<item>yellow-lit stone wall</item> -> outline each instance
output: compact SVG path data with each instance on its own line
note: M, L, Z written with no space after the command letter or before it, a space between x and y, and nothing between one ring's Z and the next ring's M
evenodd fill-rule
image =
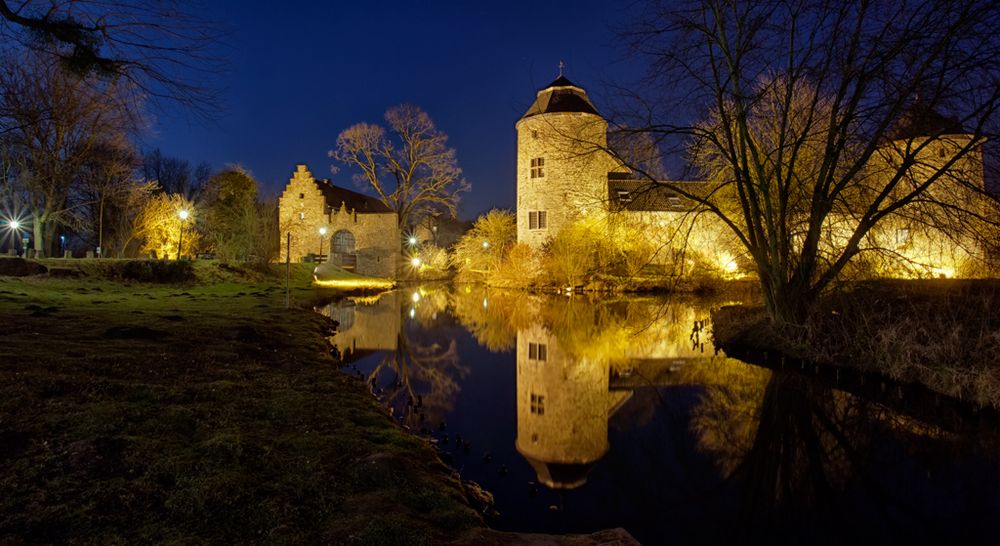
M364 275L388 278L396 278L400 260L400 237L395 213L360 213L349 208L343 203L335 204L329 209L317 181L305 165L299 165L279 199L279 224L282 235L280 261L285 261L288 251L286 234L291 233L291 260L298 262L310 254L319 255L322 244L322 254L329 257L334 235L340 230L347 230L354 234L357 258L356 272ZM324 227L328 230L325 237L321 237L319 230Z
M607 122L596 114L561 112L542 114L524 118L517 125L517 218L518 240L537 249L558 232L561 227L582 216L606 210L607 202L607 174L618 166L603 149L606 145ZM545 211L547 215L547 228L530 230L529 211ZM543 177L531 178L532 159L544 158Z

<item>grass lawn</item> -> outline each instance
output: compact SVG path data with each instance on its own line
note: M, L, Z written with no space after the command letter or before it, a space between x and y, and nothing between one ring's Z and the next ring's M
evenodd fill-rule
M290 311L284 308L284 283L274 275L234 271L209 263L196 265L200 282L183 285L162 285L84 278L0 277L0 543L162 544L249 543L421 544L451 541L481 528L479 517L464 501L459 485L426 444L397 427L358 381L335 370L325 341L331 326L306 307L312 296L310 267L296 266Z

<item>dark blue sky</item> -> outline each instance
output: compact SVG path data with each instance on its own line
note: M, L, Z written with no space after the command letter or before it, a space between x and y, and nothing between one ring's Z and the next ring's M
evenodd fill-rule
M145 148L159 147L165 154L196 162L204 160L217 167L236 162L251 170L267 193L275 194L287 183L296 163L305 162L317 177L331 177L336 184L354 187L348 171L331 176L328 154L341 130L358 121L381 122L385 108L407 101L423 107L448 135L473 190L463 200L461 215L467 219L491 207L514 206L515 123L533 100L535 91L557 77L557 62L565 60L567 77L587 88L600 109L604 84L634 77L639 69L618 43L615 32L626 20L627 3L582 1L452 2L274 2L225 0L211 3L206 17L221 21L228 28L227 47L219 54L229 61L229 73L220 78L222 111L213 123L197 122L169 104L154 122L156 134L146 139Z

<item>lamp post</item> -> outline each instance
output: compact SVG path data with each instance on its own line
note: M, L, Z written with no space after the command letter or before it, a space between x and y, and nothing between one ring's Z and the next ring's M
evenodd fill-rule
M327 227L319 227L320 241L320 245L319 249L318 262L322 264L323 258L322 249L325 236L327 232Z
M189 216L189 211L185 209L181 209L178 214L180 219L180 227L179 242L177 256L178 262L181 258L181 252L183 240L183 236L184 224Z

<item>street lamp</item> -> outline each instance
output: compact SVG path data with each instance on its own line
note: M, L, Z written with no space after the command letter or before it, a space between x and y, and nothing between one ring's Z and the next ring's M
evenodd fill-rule
M181 222L180 225L179 243L178 247L177 258L178 262L181 258L181 253L183 238L184 223L188 219L189 215L189 211L185 209L181 209L178 214Z
M322 263L323 252L322 254L323 241L327 232L327 227L319 227L320 240L319 255L318 259L318 263Z
M489 242L486 240L485 239L482 243L483 248L486 249L489 247Z

